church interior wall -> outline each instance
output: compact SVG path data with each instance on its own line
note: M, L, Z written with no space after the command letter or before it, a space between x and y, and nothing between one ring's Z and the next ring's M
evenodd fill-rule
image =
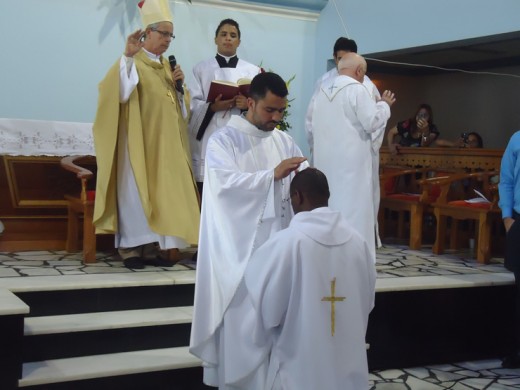
M390 2L382 0L369 1L359 0L330 0L320 14L317 24L316 45L317 76L325 71L325 59L330 58L334 41L340 36L346 36L356 40L360 54L395 50L510 32L519 30L520 24L517 16L520 12L520 2L513 0L501 0L494 2L483 0L459 0L455 2L449 0L425 1L394 0Z
M218 22L225 17L235 18L241 25L243 36L238 56L277 72L286 79L296 76L290 88L290 97L294 99L289 120L293 127L290 132L304 152L308 153L303 127L304 116L316 78L326 71L327 60L331 58L332 44L339 35L347 35L357 40L360 53L378 52L519 30L517 16L520 12L520 3L515 0L501 0L500 5L479 0L461 0L455 4L448 0L415 3L411 8L407 0L368 2L357 0L330 0L316 20L295 17L283 12L273 13L252 11L232 6L217 6L215 2L188 2L184 0L169 0L174 14L176 39L166 54L175 54L185 73L187 84L191 82L191 67L199 61L215 54L214 31ZM48 0L20 0L3 4L0 16L0 27L5 36L3 66L0 75L0 117L81 122L93 122L96 110L98 83L123 51L127 35L141 25L134 1L108 0L86 1ZM460 91L459 103L443 106L446 94L440 87L446 85L454 88L447 75L440 84L429 82L424 98L433 104L442 134L457 134L463 125L459 118L476 117L481 127L472 126L477 132L482 126L484 134L497 126L506 132L518 127L518 117L496 124L496 120L505 121L504 111L515 101L504 97L505 105L498 100L487 102L487 108L493 106L494 112L482 119L482 109L476 112L463 104L480 96L483 102L485 91L475 91L485 81L467 82L472 93L466 96ZM422 96L400 86L396 91L400 99L389 123L408 116ZM484 86L502 96L510 94L490 83ZM500 146L509 135L505 134L486 144ZM509 82L497 81L501 85Z
M0 97L0 117L12 118L93 123L97 105L97 87L111 65L115 63L123 52L127 36L141 26L136 1L107 0L85 1L53 0L20 0L3 4L0 14L0 28L4 34L4 53L0 83L2 90ZM220 20L230 17L236 19L241 26L242 41L237 54L250 62L279 73L285 79L296 76L290 87L290 97L294 98L289 119L292 126L291 133L302 147L307 146L302 129L307 103L305 96L310 96L314 81L312 64L316 19L291 16L288 12L263 12L235 7L230 3L227 7L213 5L209 2L194 2L190 4L184 0L169 0L173 12L176 38L164 55L174 54L183 70L188 84L192 81L192 66L215 55L214 33Z
M397 122L413 116L418 105L422 103L430 104L433 110L435 121L443 139L454 140L463 132L477 131L483 138L485 147L490 148L505 148L510 137L515 131L520 129L520 114L516 97L520 84L520 77L516 77L492 75L482 73L478 74L468 74L456 72L449 72L427 76L413 76L373 74L371 76L381 90L390 89L396 93L397 101L392 108L392 116L388 122L387 129L395 126ZM486 69L487 72L494 73L520 75L520 67L508 67L497 69Z
M332 58L332 45L339 36L347 36L357 41L359 54L402 49L516 31L520 29L520 23L516 15L520 14L520 3L513 0L502 0L497 3L492 3L482 0L463 0L455 2L444 0L432 2L410 2L406 0L398 0L390 2L378 1L349 0L345 1L329 0L317 22L316 32L315 79L326 71L327 59ZM397 102L392 108L392 113L387 128L393 127L398 121L411 117L420 102L431 103L442 138L453 139L463 131L476 131L483 135L487 148L504 148L512 132L520 128L520 119L514 94L518 89L518 78L463 75L457 73L422 77L414 76L376 75L384 81L378 87L391 89L397 93ZM518 68L506 68L498 72L518 74Z

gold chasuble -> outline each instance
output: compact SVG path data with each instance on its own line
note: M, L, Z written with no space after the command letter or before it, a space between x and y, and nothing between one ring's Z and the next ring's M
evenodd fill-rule
M97 233L114 233L118 231L117 200L117 149L118 131L127 131L129 157L141 201L150 229L160 235L181 237L190 244L198 244L200 214L198 196L192 172L190 151L187 130L187 121L183 118L181 108L173 84L169 63L165 58L161 56L161 63L153 62L142 50L133 57L140 81L126 103L119 104L119 61L110 69L104 80L100 83L98 108L93 130L98 167L94 219ZM189 96L184 96L188 113L189 111Z

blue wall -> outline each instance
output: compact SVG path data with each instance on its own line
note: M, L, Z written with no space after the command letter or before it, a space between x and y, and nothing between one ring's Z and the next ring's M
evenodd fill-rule
M333 44L339 36L346 36L357 41L359 53L373 53L440 43L515 31L520 30L520 0L434 0L329 0L317 23L315 66L318 74L326 70L325 60L331 57Z
M317 19L291 14L278 8L272 12L267 9L241 7L235 3L210 1L196 0L190 5L184 0L169 1L174 14L176 39L166 54L175 54L190 84L192 65L215 54L214 31L221 18L232 17L240 23L243 36L238 56L277 72L285 79L297 75L290 89L291 98L295 98L292 104L290 121L293 126L291 133L306 154L307 150L303 129L303 119L315 80L326 68L326 61L331 58L333 44L338 36L348 35L357 41L361 53L378 52L520 30L520 1L516 0L435 0L330 0ZM123 51L127 35L141 25L134 0L17 0L2 2L0 13L0 31L4 39L2 65L0 76L0 117L83 122L93 122L97 99L97 85L110 67ZM343 27L337 13L336 6L344 21L347 33Z
M4 40L2 67L0 74L0 117L80 122L90 122L94 120L97 101L97 85L108 69L123 53L127 35L141 26L135 0L17 0L8 2L3 0L0 12L0 27ZM250 11L232 6L224 7L205 5L195 1L191 6L184 1L170 2L173 13L176 38L166 55L174 53L186 76L186 82L190 83L192 76L191 69L197 62L215 55L214 33L219 21L230 16L238 21L242 31L242 42L238 52L240 57L278 73L286 79L296 74L295 82L291 85L290 94L294 99L289 120L293 126L291 133L305 150L302 126L307 102L305 97L311 93L312 85L303 82L313 79L313 65L309 65L315 45L314 39L317 13L312 21L307 18L295 17L283 12L276 14L259 11Z

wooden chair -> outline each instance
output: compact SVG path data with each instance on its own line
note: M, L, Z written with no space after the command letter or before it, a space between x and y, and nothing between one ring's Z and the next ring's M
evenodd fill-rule
M68 156L61 159L61 166L65 169L76 174L77 178L81 180L81 192L77 195L65 195L68 205L68 214L67 237L66 248L67 252L75 252L79 250L78 243L78 230L80 217L83 216L83 261L86 263L92 263L96 262L96 241L95 228L93 224L93 216L95 191L88 189L93 188L95 180L95 173L79 164L95 167L96 159L92 156Z
M378 216L378 221L380 234L383 238L385 234L385 210L398 212L397 233L400 238L404 238L404 221L405 213L408 213L410 222L409 247L412 249L420 249L422 245L422 235L424 214L428 212L433 213L431 206L441 191L427 180L428 176L447 175L445 171L440 171L430 168L420 168L390 167L382 167L382 172L380 176L381 201ZM404 186L400 185L405 177L410 177L410 183Z
M447 222L448 217L451 218L450 241L450 249L457 249L459 227L458 220L474 220L478 225L478 231L476 256L478 263L488 263L491 256L490 246L492 219L501 214L498 205L498 185L492 181L492 177L499 177L499 172L495 170L455 175L448 178L438 179L435 184L440 186L441 192L433 206L434 212L437 222L436 237L433 249L434 254L444 254L446 236ZM453 199L450 195L457 184L465 183L468 190L464 198ZM473 190L477 186L481 193L491 202L483 203L469 203L465 199L477 197Z

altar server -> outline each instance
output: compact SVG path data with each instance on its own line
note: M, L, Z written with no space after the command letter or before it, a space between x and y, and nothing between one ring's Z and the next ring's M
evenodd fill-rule
M236 115L247 109L247 100L245 96L239 95L231 99L223 99L219 97L213 102L207 102L208 94L211 81L216 80L222 80L236 83L240 78L251 79L260 72L260 68L237 57L236 51L241 41L241 32L238 23L232 19L223 19L216 30L214 41L217 46L217 53L215 57L201 62L194 66L193 71L195 82L190 91L192 98L191 102L192 116L189 126L190 142L194 171L199 191L202 192L204 177L204 162L208 140L212 133L217 129L226 125L232 115Z
M182 85L184 75L178 64L172 72L169 62L162 55L168 48L174 37L172 18L167 0L146 0L138 3L144 30L139 29L128 37L124 55L112 67L99 87L98 109L93 129L98 169L94 221L98 233L115 233L115 245L123 259L126 267L133 269L144 268L146 264L161 266L173 266L169 260L161 258L158 249L183 248L197 243L200 214L197 190L191 168L191 158L188 143L187 124L189 109L189 102L183 88L174 87L179 80Z
M254 324L249 330L249 337L253 338L253 345L263 351L263 359L258 365L263 371L263 365L268 365L264 389L335 390L353 389L360 390L369 388L367 357L365 339L369 314L374 306L376 271L366 242L339 213L328 208L329 188L325 175L317 169L309 168L295 175L291 185L291 202L295 215L288 228L275 234L254 253L245 271L245 284L254 307ZM251 373L244 372L242 381L238 381L238 387L250 390L256 389L248 384Z
M329 180L331 191L330 208L341 211L346 220L367 240L375 263L375 222L372 143L371 134L385 127L390 114L390 106L395 102L394 93L385 91L380 101L375 102L366 88L362 83L367 67L366 61L360 56L354 53L346 53L338 63L339 76L328 80L322 85L313 107L312 127L317 130L314 135L314 165L325 173Z
M252 253L275 232L288 226L292 215L289 192L290 181L295 171L308 166L299 148L289 135L275 128L281 119L286 108L288 91L284 80L274 73L267 72L256 75L251 84L247 114L232 116L227 125L212 135L208 142L205 165L206 170L205 187L203 194L200 237L196 278L195 302L190 345L190 351L204 361L204 383L224 389L234 383L238 374L258 360L253 355L245 357L243 350L248 348L246 344L237 341L241 334L250 330L243 326L243 319L253 310L250 301L244 301L246 296L243 281L243 273ZM261 374L258 379L265 380Z

